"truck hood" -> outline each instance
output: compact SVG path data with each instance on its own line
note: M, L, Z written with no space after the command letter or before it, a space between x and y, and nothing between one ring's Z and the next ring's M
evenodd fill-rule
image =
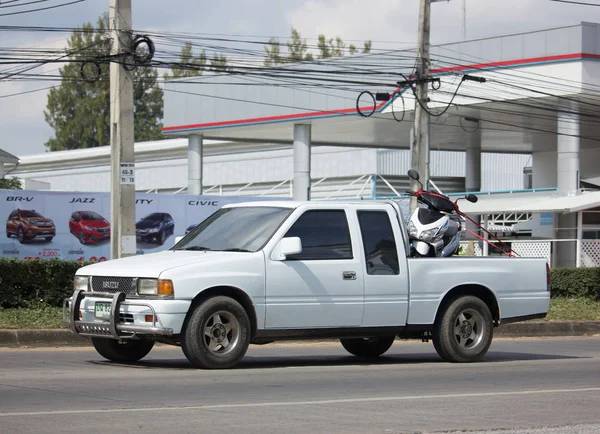
M253 253L233 252L189 251L181 251L183 250L174 251L168 250L160 252L149 254L134 256L102 262L86 266L79 269L76 274L81 275L120 277L158 278L162 272L175 268L193 264L201 266L211 266L216 263L233 262Z

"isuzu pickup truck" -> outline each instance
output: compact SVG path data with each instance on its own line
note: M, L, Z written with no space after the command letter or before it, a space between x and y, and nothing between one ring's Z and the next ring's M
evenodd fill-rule
M444 360L452 362L473 362L483 359L492 341L494 328L504 323L544 317L550 308L549 270L544 258L479 257L410 258L408 241L400 209L394 201L320 202L292 202L278 201L226 205L197 226L171 248L162 252L113 260L82 267L76 272L73 295L64 301L63 318L73 332L90 338L99 355L112 361L133 362L146 356L157 342L180 346L188 360L197 367L208 369L231 368L243 358L250 344L263 344L284 339L339 339L347 352L360 357L377 357L386 352L397 338L432 340L436 351Z

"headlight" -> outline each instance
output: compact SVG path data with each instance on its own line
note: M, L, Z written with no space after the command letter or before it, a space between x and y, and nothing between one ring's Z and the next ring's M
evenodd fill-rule
M413 222L411 221L409 221L407 229L408 231L409 236L414 237L416 237L418 232Z
M153 227L155 228L149 228L149 230L148 231L153 233L156 232L157 232L161 229L157 227Z
M424 231L420 234L419 239L420 239L426 242L431 242L434 236L437 231L437 229L432 229Z
M137 288L138 295L173 295L173 285L171 280L143 279L139 279L138 282L138 290Z
M89 278L88 276L75 276L74 279L74 290L82 290L86 291L88 290L88 286Z
M96 231L97 229L93 227L85 226L84 224L83 228L90 231Z

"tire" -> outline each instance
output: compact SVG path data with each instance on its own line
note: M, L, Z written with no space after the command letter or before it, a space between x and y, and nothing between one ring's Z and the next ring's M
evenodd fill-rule
M44 238L46 239L45 240L48 242L52 241L53 237L54 236L48 236Z
M85 236L83 232L84 231L80 231L78 237L79 240L82 245L84 245L86 244L85 240Z
M342 339L340 341L343 347L350 353L356 356L371 358L377 357L385 353L392 345L395 339L395 336L383 336L381 337L362 338Z
M91 338L93 345L98 353L103 357L109 360L117 362L134 362L139 360L146 356L150 352L153 347L155 342L150 340L126 340L121 342L115 339L99 338Z
M163 245L165 243L166 239L166 233L165 231L161 231L159 236L159 240L158 241L160 245Z
M444 310L434 328L433 337L434 348L443 360L450 362L474 362L482 360L491 345L493 334L493 317L488 307L480 298L473 296L462 296L450 302Z
M23 243L26 239L24 233L24 231L22 227L19 227L18 230L17 234L17 238L20 243Z
M206 369L227 369L233 367L244 357L250 342L251 327L249 318L245 310L238 302L231 298L223 296L218 296L209 299L197 306L191 313L183 332L182 341L182 350L189 361L196 367Z

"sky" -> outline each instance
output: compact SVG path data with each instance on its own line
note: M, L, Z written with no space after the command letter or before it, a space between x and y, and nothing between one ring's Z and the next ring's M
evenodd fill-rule
M274 35L285 41L292 27L296 27L308 42L314 44L318 34L323 33L330 37L339 36L348 43L353 42L357 45L368 39L373 40L373 48L405 48L414 46L417 38L418 0L161 0L132 0L133 28L142 31L261 36L267 39ZM474 39L567 25L574 25L584 21L600 23L600 7L582 6L545 0L464 0L466 7L466 39ZM50 86L47 82L13 81L2 79L5 66L0 65L0 148L17 156L46 153L44 143L54 134L43 118L47 100L47 90L9 97L4 96ZM32 26L75 27L90 21L95 22L100 14L108 10L109 0L90 0L56 9L8 16L2 14L64 3L70 0L50 0L18 8L0 0L0 26ZM463 0L443 0L432 4L431 43L455 42L462 39L462 26L461 13ZM0 48L22 48L31 47L61 49L65 47L68 34L60 33L9 31L1 30L0 35ZM48 72L56 69L57 65L44 65L34 72ZM27 0L16 0L13 4L30 2ZM600 0L586 0L600 4Z

